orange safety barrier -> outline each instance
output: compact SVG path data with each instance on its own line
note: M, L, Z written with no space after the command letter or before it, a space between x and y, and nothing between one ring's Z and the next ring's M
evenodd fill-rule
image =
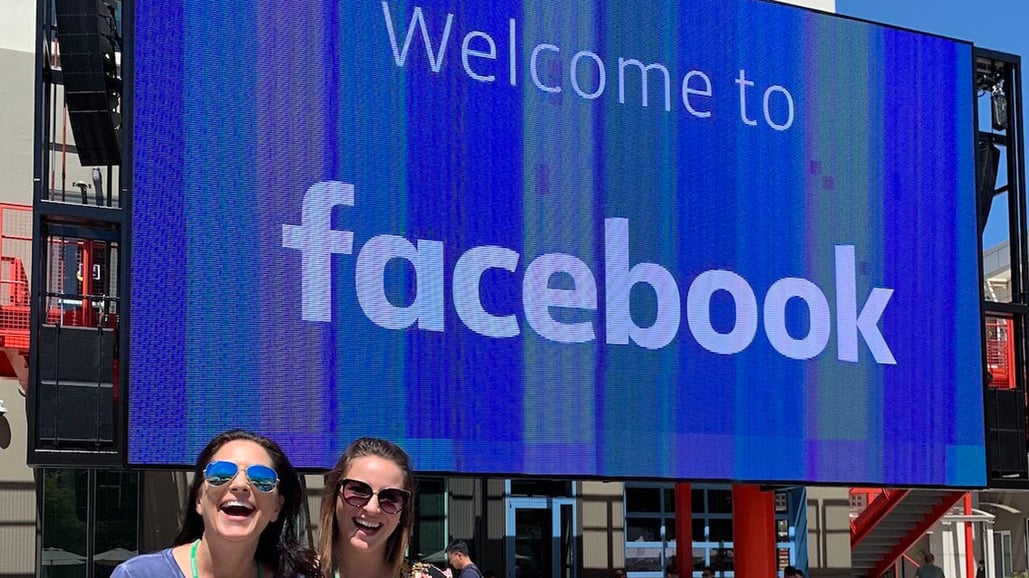
M29 345L29 278L25 264L31 261L31 243L32 221L31 207L6 204L0 204L0 347L16 349L27 352Z
M32 207L0 203L0 375L18 379L23 394L27 392L30 309L29 273L25 266L31 263L32 245Z
M989 378L988 386L992 389L1010 390L1015 388L1014 369L1015 365L1014 358L1013 320L999 317L986 317L986 359Z

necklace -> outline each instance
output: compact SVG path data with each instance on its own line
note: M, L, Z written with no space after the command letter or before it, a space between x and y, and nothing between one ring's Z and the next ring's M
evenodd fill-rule
M197 550L200 543L200 539L196 539L192 544L190 555L192 578L199 578L197 562ZM262 578L262 568L259 562L257 564L257 578Z

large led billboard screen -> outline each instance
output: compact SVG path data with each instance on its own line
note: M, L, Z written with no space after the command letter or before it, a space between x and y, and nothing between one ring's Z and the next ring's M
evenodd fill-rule
M186 2L154 0L135 5L128 451L132 464L185 464L214 432L240 426L272 435L301 467L329 467L349 441L362 434L393 438L410 451L423 472L975 486L985 480L978 258L974 192L972 48L969 44L767 2L742 0L572 2L339 0Z

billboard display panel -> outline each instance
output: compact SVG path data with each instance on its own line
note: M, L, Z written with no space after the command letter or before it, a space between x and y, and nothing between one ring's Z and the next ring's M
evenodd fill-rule
M273 435L301 467L330 467L348 442L361 434L388 437L408 448L421 471L540 475L976 486L985 482L977 233L975 214L971 45L761 1L558 2L228 1L216 3L145 2L135 5L129 401L129 460L136 464L189 464L211 434L239 426Z

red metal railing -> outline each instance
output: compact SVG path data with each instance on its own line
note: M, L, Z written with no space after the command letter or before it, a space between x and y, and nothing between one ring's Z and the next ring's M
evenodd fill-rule
M869 495L868 503L864 510L851 522L851 544L853 548L864 539L879 523L890 512L908 495L909 490L903 489L875 489L863 488L858 490Z
M899 560L913 543L926 532L966 494L960 491L953 491L942 497L940 501L924 518L911 528L907 535L897 543L894 547L872 571L868 576L880 576L884 573Z
M11 204L0 204L0 347L26 353L29 347L29 273L25 266L31 263L32 216L31 207Z
M1016 385L1014 377L1014 363L1013 320L999 317L988 317L986 319L986 356L987 368L990 378L988 386L993 389L1014 389Z

